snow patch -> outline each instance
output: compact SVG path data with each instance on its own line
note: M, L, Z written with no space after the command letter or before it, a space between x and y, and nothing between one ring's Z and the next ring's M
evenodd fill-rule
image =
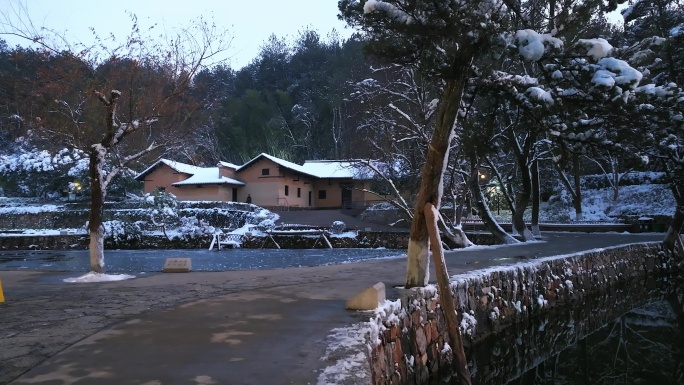
M546 45L549 45L555 48L560 48L564 45L560 39L556 38L549 34L541 34L529 29L518 30L515 35L515 41L518 46L519 53L525 60L532 61L539 61L544 54Z
M605 39L601 38L594 39L579 39L577 43L590 46L589 50L587 52L587 56L591 56L595 60L599 60L609 55L613 48Z
M90 272L86 274L78 277L72 278L67 278L62 281L69 283L83 283L106 282L121 281L135 278L135 276L124 274L106 274L100 273Z

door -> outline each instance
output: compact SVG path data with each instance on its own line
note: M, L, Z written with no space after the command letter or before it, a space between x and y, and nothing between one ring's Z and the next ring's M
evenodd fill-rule
M237 202L238 200L238 189L236 188L232 188L232 201Z
M352 207L352 190L348 187L344 186L346 187L342 187L341 194L342 192L341 202L342 200L342 207L346 209L351 209Z

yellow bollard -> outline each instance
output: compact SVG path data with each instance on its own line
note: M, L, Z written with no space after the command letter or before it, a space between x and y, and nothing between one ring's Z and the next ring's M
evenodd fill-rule
M0 281L0 303L4 302L4 295L3 293L1 279Z

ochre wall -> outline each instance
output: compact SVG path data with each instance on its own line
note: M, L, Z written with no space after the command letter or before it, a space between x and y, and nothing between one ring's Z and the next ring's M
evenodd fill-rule
M219 175L222 176L234 179L238 179L236 176L235 170L231 168L219 164L218 167L219 171Z
M151 193L162 187L167 191L176 195L176 188L171 185L174 183L182 181L190 177L191 175L177 172L168 166L162 163L161 163L151 172L145 176L144 185L144 193Z
M282 206L328 208L342 207L342 186L353 186L351 193L351 200L357 205L361 202L377 201L378 197L358 190L366 187L366 183L349 179L315 179L279 166L270 160L263 158L236 174L232 168L219 166L220 175L244 181L247 185L238 187L237 201L245 202L248 194L252 196L252 203L261 206ZM179 173L166 165L161 164L145 177L144 192L151 193L161 187L173 194L180 200L198 200L231 201L233 197L232 189L237 186L225 185L204 185L200 188L194 185L184 186L172 186L172 184L187 179L191 175ZM326 190L326 199L319 199L319 190ZM265 168L270 169L270 175L264 176L261 171ZM289 188L288 195L285 194L285 185ZM297 196L297 189L300 189L300 197ZM311 206L309 200L309 193L311 193Z
M343 186L347 186L351 188L351 200L356 205L360 205L362 202L377 201L379 198L372 194L361 191L367 185L362 181L355 181L351 179L321 179L314 182L314 206L318 208L336 208L342 206L342 194ZM319 190L326 190L326 199L319 199Z
M190 201L232 201L232 186L226 185L206 184L208 185L196 185L174 186L166 191L174 194L179 200Z
M251 195L253 204L264 206L293 206L308 207L308 193L311 189L312 178L281 168L275 163L267 159L261 159L256 162L245 169L240 171L238 175L246 184L239 192L239 201L245 201L247 194ZM266 176L262 175L262 169L269 168L270 175ZM285 196L285 188L286 184L289 188L289 194ZM301 188L301 196L297 198L297 188Z

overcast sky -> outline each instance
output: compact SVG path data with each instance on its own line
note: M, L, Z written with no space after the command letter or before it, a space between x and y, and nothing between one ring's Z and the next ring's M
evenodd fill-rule
M213 20L222 27L230 31L233 38L229 54L231 67L238 69L249 63L258 53L260 47L272 33L279 37L286 37L290 41L297 37L300 31L308 27L317 31L324 39L334 28L344 37L348 37L352 31L341 21L337 19L337 0L153 0L118 0L114 1L92 0L25 0L31 20L38 27L44 26L57 31L66 36L69 41L91 41L90 26L101 36L107 36L111 33L122 40L130 31L132 24L127 12L135 14L138 18L139 25L144 29L156 23L167 28L185 25L201 16ZM6 13L14 0L0 0L0 11ZM6 36L0 36L12 46L25 43Z

